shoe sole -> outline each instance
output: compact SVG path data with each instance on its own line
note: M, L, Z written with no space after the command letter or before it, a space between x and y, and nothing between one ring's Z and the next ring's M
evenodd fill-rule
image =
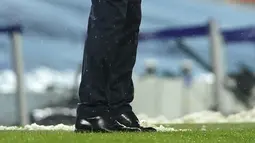
M144 132L156 132L158 131L154 128L150 127L140 127L141 131Z
M126 128L128 129L113 130L93 130L79 129L75 129L75 131L73 132L78 133L107 133L122 132L142 132L142 130L138 128Z

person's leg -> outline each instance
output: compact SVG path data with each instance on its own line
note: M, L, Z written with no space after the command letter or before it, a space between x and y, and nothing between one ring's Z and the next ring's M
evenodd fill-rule
M76 130L81 131L85 130L92 131L110 131L114 130L119 131L127 130L116 124L116 122L112 121L110 117L110 113L108 108L109 104L108 99L108 88L109 68L111 65L109 58L111 52L116 48L125 22L126 16L127 0L91 0L92 4L91 11L89 19L87 35L84 52L82 72L82 77L80 85L79 92L80 103L78 106L77 111Z
M118 121L120 123L128 127L138 127L144 131L157 131L153 128L144 128L139 125L139 121L134 113L130 104L134 98L134 87L132 77L133 70L136 60L138 42L139 30L142 16L141 7L141 0L129 0L127 8L126 22L123 31L122 39L120 40L118 49L113 53L113 57L112 61L114 61L111 67L111 73L109 85L110 93L108 100L110 105L111 113Z
M127 11L125 25L122 31L124 33L120 37L119 43L117 49L112 52L112 60L111 58L112 63L110 75L109 85L110 95L108 99L113 112L116 108L117 110L115 111L133 110L129 104L133 101L134 95L134 87L132 79L133 68L135 64L137 51L138 39L139 29L141 21L141 0L133 0L132 2L129 1L127 5Z

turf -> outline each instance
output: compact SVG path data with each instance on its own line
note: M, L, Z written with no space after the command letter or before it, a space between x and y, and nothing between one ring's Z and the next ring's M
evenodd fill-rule
M60 131L0 131L0 143L63 143L218 143L251 143L255 142L255 135L254 137L255 129L255 124L205 124L207 125L199 124L183 124L181 125L167 125L175 128L176 129L190 129L191 131L160 132L154 133L108 133L100 134L98 133L76 134L72 132Z

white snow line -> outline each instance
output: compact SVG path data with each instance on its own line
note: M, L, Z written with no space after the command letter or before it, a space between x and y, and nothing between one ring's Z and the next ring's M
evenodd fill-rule
M62 124L59 124L55 126L46 126L34 124L30 124L32 125L26 125L25 127L9 126L10 127L6 126L0 126L0 131L71 131L69 132L74 131L74 126L70 126ZM157 127L155 127L158 131L159 132L166 132L183 131L189 131L191 130L185 129L177 129L179 130L169 127L165 127L161 125Z

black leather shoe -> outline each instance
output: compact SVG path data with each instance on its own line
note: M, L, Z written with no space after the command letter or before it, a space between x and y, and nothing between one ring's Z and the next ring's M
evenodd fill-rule
M134 112L130 111L123 113L115 117L116 120L121 124L127 127L134 128L132 127L138 128L143 132L156 132L157 130L155 128L151 127L142 127L139 123L139 121L137 117Z
M108 113L103 114L105 115L91 117L81 118L77 117L77 120L75 126L75 132L79 133L88 132L125 132L140 132L141 130L140 128L134 127L127 127L123 125L116 120L110 117Z

